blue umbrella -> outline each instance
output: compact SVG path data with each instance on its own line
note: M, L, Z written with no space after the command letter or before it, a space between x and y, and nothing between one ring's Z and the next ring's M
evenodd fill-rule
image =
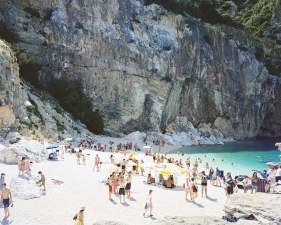
M55 144L51 144L47 146L46 149L49 149L58 148L59 146Z

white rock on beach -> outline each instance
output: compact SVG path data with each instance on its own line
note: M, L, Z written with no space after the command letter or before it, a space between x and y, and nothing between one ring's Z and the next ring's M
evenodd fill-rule
M41 192L39 187L31 177L24 176L20 176L11 179L10 187L11 191L13 194L13 196L19 199L26 200L34 198L38 198L40 197L42 192Z
M20 134L17 132L9 132L6 138L6 139L10 141L8 142L12 144L15 143L19 140L21 139Z
M43 145L36 141L32 141L22 140L17 143L13 144L8 147L7 147L0 152L0 162L12 164L18 163L19 160L23 157L25 157L32 161L36 162L40 162L47 159L48 158L48 154L46 150Z
M281 205L281 196L277 195L261 193L256 193L255 195L247 194L238 194L232 195L228 198L223 210L227 215L239 217L240 216L253 214L257 218L264 223L275 222L278 224L281 224L281 217L280 213Z
M142 138L146 137L146 133L141 132L137 131L132 133L131 133L125 136L124 139L129 140L142 140Z

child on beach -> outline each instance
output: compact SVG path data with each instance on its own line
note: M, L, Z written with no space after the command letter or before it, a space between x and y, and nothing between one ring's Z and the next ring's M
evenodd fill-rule
M41 177L41 179L35 183L39 184L40 188L42 186L45 188L43 190L45 191L46 190L45 183L45 178L44 174L40 171L38 173Z

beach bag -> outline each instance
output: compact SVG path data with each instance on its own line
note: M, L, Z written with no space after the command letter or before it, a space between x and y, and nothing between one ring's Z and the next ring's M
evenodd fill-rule
M183 183L182 187L185 188L185 183Z
M77 220L77 216L79 215L75 214L73 218L73 220Z
M144 209L146 210L148 207L148 206L146 202Z
M82 225L82 222L78 219L76 220L74 225Z

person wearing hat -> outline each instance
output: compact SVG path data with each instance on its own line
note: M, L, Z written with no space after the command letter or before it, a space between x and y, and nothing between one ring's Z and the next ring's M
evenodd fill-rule
M85 207L81 207L78 213L77 214L77 219L75 220L75 224L73 225L84 225L84 213Z
M6 183L5 182L5 173L1 173L0 184L0 191L2 191L2 184Z

